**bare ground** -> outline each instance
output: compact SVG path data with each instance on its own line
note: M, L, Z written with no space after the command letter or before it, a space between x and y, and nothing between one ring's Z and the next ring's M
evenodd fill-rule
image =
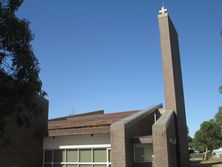
M209 159L211 160L204 161L196 160L192 160L191 163L191 167L222 167L222 159Z

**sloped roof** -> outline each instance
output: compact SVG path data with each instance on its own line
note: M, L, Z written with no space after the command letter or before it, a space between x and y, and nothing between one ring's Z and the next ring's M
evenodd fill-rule
M94 134L110 133L110 125L114 122L129 116L141 110L134 110L132 111L122 112L103 114L104 113L100 113L85 115L79 115L66 117L55 119L49 120L48 125L48 130L49 136L60 136L73 135Z

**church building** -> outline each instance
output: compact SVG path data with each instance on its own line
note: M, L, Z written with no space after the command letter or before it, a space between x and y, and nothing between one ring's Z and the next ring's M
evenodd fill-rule
M141 110L105 114L103 110L84 114L65 117L49 120L48 125L48 136L43 139L43 166L46 167L131 167L189 167L187 139L187 131L182 80L181 69L178 40L177 33L166 9L162 8L158 16L162 54L163 73L165 85L165 98L166 104L165 108L160 104Z
M34 117L34 127L20 131L14 126L7 130L12 137L11 146L0 150L0 167L95 167L189 167L189 163L187 137L187 131L185 110L182 78L178 38L176 30L166 8L162 7L158 16L162 57L163 73L165 93L165 107L161 104L157 104L142 110L129 111L105 114L103 110L82 114L64 117L48 120L48 102L42 98L40 105L44 108L42 114L39 118Z

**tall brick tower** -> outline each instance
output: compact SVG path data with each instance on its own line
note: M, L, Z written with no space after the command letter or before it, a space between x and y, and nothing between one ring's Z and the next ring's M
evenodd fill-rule
M186 118L185 111L184 98L182 78L180 58L178 38L176 30L172 22L166 9L163 6L159 13L158 18L159 22L160 38L162 54L162 58L163 72L165 92L165 103L166 111L174 111L175 113L176 128L177 138L177 149L179 157L178 161L179 167L188 167L189 165L188 151L187 134Z

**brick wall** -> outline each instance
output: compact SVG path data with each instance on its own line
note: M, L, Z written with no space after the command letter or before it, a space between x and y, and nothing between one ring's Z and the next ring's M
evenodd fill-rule
M112 167L147 167L151 166L151 163L138 164L134 164L133 149L133 144L131 139L135 137L141 136L152 135L152 126L154 123L154 114L156 114L157 118L160 116L159 111L158 109L162 106L160 105L144 110L143 110L124 119L114 123L111 126L111 157Z
M154 157L153 166L156 167L177 167L177 155L176 144L177 142L175 130L175 117L174 112L167 112L162 115L161 116L157 122L153 125L153 143Z

